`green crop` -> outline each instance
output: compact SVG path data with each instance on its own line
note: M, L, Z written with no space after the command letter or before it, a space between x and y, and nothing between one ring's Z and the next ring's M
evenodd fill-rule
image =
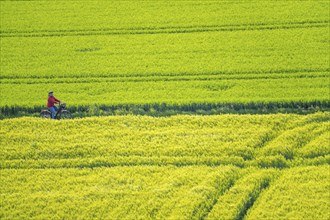
M1 33L0 106L5 115L11 114L5 107L25 108L21 112L31 112L33 108L44 106L48 90L54 90L56 95L67 102L69 106L80 108L87 106L108 106L107 112L112 105L117 109L121 106L156 105L161 104L187 106L196 103L204 107L193 110L205 110L207 104L218 104L275 103L276 108L281 108L281 104L299 103L314 108L329 108L329 1L252 2L176 1L170 3L161 1L133 2L91 2L87 3L72 1L65 2L1 1ZM21 98L28 90L29 98ZM316 101L324 104L309 104ZM175 106L173 111L179 111Z
M245 216L252 218L302 218L306 214L312 218L325 219L330 206L327 200L329 160L329 127L330 117L328 113L320 113L303 116L291 114L261 115L183 116L164 117L160 118L136 116L123 116L101 117L56 121L32 118L5 119L0 121L1 198L2 202L1 216L5 219L25 218L71 218L170 219L239 219Z
M270 170L261 170L257 172L254 171L253 173L244 176L236 182L234 186L229 189L227 193L222 196L218 198L218 201L215 205L212 210L208 215L208 219L242 219L246 212L251 207L258 197L262 191L266 189L270 185L271 180L278 175L278 171L268 169Z
M0 1L0 179L1 219L238 219L330 219L329 189L330 151L329 43L330 1L197 1ZM39 114L40 110L46 106L48 90L53 90L56 97L67 104L75 119L63 120L51 120L29 117L9 119L4 118ZM105 115L109 117L79 117ZM274 114L270 113L301 113L297 114ZM170 117L151 117L145 115Z
M56 88L56 95L60 100L64 100L72 106L86 106L94 104L101 105L120 105L124 104L129 105L158 104L165 103L167 104L188 105L192 103L198 103L202 104L209 103L269 103L269 102L280 103L301 102L306 103L317 100L329 102L327 74L302 74L301 78L291 78L290 74L284 74L277 79L269 79L256 76L252 79L247 75L241 75L242 79L226 79L222 80L209 78L199 79L194 79L180 80L180 77L169 77L163 80L151 79L144 77L135 81L129 81L129 79L122 79L118 82L111 82L117 78L108 78L98 82L65 82L66 78L58 82L51 83L35 80L25 83L17 83L16 80L8 80L1 85L0 102L1 107L8 106L19 106L24 107L46 105L47 97L47 91ZM17 94L24 94L24 91L29 91L29 98L25 99Z
M1 71L2 78L47 77L45 78L56 77L117 76L158 75L211 74L250 72L257 73L303 71L328 71L329 65L328 55L329 45L327 41L329 28L326 23L325 27L288 29L232 31L223 31L176 34L132 35L122 36L112 35L48 37L1 37L1 58L2 62Z
M96 118L59 121L53 121L31 118L0 121L1 127L1 156L3 168L84 167L123 165L212 165L231 164L239 166L284 167L302 164L325 163L329 155L327 135L329 134L329 113L304 116L291 115L245 116L232 115L202 117L180 116L165 118L135 117L137 116ZM58 141L49 141L49 136ZM308 145L314 147L309 149Z
M313 219L327 219L329 216L329 209L330 205L329 198L329 189L330 185L329 166L321 166L315 167L294 168L283 172L281 176L275 183L270 185L269 189L262 194L256 202L255 206L247 215L247 219L304 219L308 218Z
M108 1L98 2L90 1L88 4L76 1L58 2L15 2L1 1L1 28L4 34L13 33L56 32L60 31L65 32L83 31L85 29L93 31L130 30L133 32L139 30L169 29L173 29L182 27L221 26L255 24L272 24L277 23L281 24L291 22L301 23L311 21L328 21L329 17L328 10L330 4L326 1L297 1L287 2L283 1L275 2L248 2L250 1L236 2L202 1L173 1L169 2L159 1L146 1L142 2L130 1Z

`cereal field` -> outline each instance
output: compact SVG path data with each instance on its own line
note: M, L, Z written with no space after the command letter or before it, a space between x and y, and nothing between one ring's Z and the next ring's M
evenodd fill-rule
M312 219L327 219L329 215L329 189L330 185L329 166L330 153L329 142L330 114L319 113L306 116L277 114L272 115L177 116L158 118L143 116L116 116L55 121L29 118L7 119L0 121L1 189L2 204L1 215L3 219L25 219L29 218L44 219L80 218L87 219L266 219L303 219L306 215Z
M315 219L328 220L330 216L330 77L329 1L195 1L0 1L0 219L209 219ZM47 94L51 89L55 92L55 96L66 103L74 118L62 120L38 119L40 109L46 108Z
M58 2L28 1L1 1L1 44L0 107L3 114L16 114L20 111L34 112L44 106L48 90L54 90L56 95L67 102L76 111L81 107L95 106L110 114L116 114L113 109L141 107L148 112L154 109L159 112L158 105L168 105L174 110L182 111L193 103L200 107L192 107L194 111L202 109L206 110L215 109L219 107L206 107L210 104L226 106L232 108L230 104L243 104L246 109L273 109L266 105L270 104L276 108L312 108L329 109L329 1L264 1L260 2L182 1L111 2L99 1L84 3L77 1ZM263 106L250 107L251 103ZM22 98L27 93L30 98Z

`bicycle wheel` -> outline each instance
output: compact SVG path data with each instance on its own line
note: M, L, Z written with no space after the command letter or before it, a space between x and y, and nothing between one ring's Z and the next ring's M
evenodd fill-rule
M51 112L47 110L42 110L40 114L40 117L43 118L51 118Z
M68 119L72 118L72 117L71 113L67 110L62 110L62 111L60 115L61 119Z

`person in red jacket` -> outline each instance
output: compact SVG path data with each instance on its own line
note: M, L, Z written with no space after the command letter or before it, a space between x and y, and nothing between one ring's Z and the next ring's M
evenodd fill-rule
M58 109L58 107L54 105L61 102L59 101L61 100L56 99L53 95L53 91L50 91L48 94L48 101L47 106L51 112L53 114L51 115L54 120L55 118L56 113Z

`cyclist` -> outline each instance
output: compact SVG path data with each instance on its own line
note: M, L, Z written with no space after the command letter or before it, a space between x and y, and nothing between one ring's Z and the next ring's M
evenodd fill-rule
M58 111L58 107L54 105L61 102L59 101L61 100L56 99L53 95L53 91L50 91L48 94L48 102L47 106L51 112L51 115L52 119L55 119L56 112Z

